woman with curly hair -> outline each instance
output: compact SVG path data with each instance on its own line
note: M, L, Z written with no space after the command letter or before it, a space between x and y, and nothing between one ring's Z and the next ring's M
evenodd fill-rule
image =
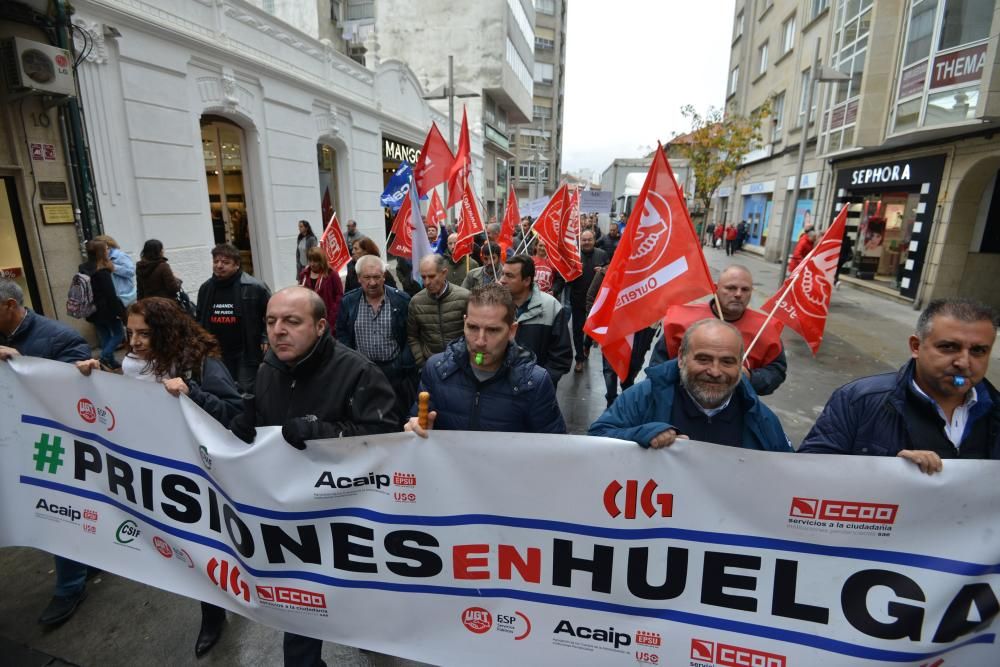
M356 263L359 258L363 256L370 255L377 257L381 257L380 251L377 245L369 237L363 237L353 242L351 250L352 258L347 265L347 271L344 286L345 293L360 287L360 283L357 276L356 267ZM394 288L398 285L388 269L385 273L386 284Z
M227 428L233 417L242 412L242 399L231 376L220 357L220 349L216 339L190 317L184 316L175 300L159 297L149 297L136 302L127 308L126 355L122 364L123 375L137 380L161 383L166 391L174 396L186 395L200 407ZM200 657L209 651L220 638L226 618L224 609L202 602L202 622L195 648L196 657ZM100 361L92 360L77 362L77 367L85 376L102 367Z

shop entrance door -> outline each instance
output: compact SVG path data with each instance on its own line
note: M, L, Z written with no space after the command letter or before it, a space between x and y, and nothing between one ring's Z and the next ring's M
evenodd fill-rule
M0 276L14 280L24 292L25 306L40 313L40 298L31 265L23 219L18 201L14 177L0 177Z
M244 177L246 170L243 157L244 135L242 128L228 120L217 116L205 115L201 120L203 152L215 243L231 243L239 249L241 256L241 269L249 274L254 274L253 243L249 203Z

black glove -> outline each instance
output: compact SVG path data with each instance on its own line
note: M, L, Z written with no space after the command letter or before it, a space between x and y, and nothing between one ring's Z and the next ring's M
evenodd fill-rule
M235 416L231 421L229 429L236 437L248 444L253 444L256 437L255 420L256 422L255 401L255 396L252 394L243 394L243 412Z
M318 421L316 415L307 415L302 417L297 417L286 420L282 428L282 436L289 444L297 449L302 450L306 449L305 441L309 439L315 439L315 428Z

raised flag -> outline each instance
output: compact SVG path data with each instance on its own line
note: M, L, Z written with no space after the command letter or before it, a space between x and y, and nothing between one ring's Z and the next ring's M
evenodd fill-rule
M456 247L452 255L452 260L457 261L470 253L474 246L474 238L477 234L485 232L485 227L476 202L471 182L471 173L467 173L463 189L462 203L457 230L458 237Z
M455 159L447 143L433 122L432 126L428 133L417 161L413 168L414 179L417 185L418 193L422 196L438 185L446 181Z
M413 173L410 164L403 160L388 182L380 198L381 205L389 208L393 211L397 211L402 205L406 197Z
M568 268L562 257L562 239L563 233L562 226L569 203L567 186L564 184L557 189L536 219L533 227L533 231L545 245L547 256L554 269L565 278Z
M320 248L324 251L329 266L335 272L339 272L352 258L335 212L333 213L319 241Z
M516 194L514 189L510 188L506 207L497 242L500 246L502 250L502 255L506 257L506 251L513 243L513 238L515 230L520 220L520 216Z
M409 225L411 229L411 260L412 264L411 275L414 281L422 285L422 279L420 273L419 264L424 257L434 253L427 235L425 224L422 218L415 184L411 178L411 187L408 194L408 200L410 207L410 218Z
M845 231L848 207L844 206L829 229L824 234L820 241L785 281L777 293L762 306L762 310L772 313L772 317L781 321L805 339L813 354L817 353L822 341Z
M463 117L458 145L454 161L449 171L448 178L448 200L446 205L450 208L461 200L467 181L466 176L471 170L471 147L466 110L463 108Z
M411 216L410 212L411 206L409 197L405 197L394 219L390 233L394 238L386 253L399 257L409 258L412 253L412 230L410 226L410 222Z
M583 269L579 246L581 230L580 215L580 197L578 188L574 187L569 190L569 204L566 219L563 225L564 232L560 252L568 267L571 277L564 275L565 280L572 280L582 275Z
M696 233L662 147L658 147L645 181L583 330L601 345L602 353L622 380L627 375L631 354L633 334L659 320L670 306L688 302L714 292L714 285Z
M436 227L438 232L436 243L432 244L435 253L443 255L447 247L447 234L444 226L447 216L437 191L435 190L432 195L425 222L429 226Z

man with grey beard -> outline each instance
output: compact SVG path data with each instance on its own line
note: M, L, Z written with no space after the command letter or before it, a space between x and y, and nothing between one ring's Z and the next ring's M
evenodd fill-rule
M791 446L776 415L761 402L742 370L743 342L739 329L718 319L703 319L691 325L683 336L677 359L648 369L646 380L631 387L591 425L588 434L633 441L643 447L658 449L669 446L680 438L758 450L792 452Z

